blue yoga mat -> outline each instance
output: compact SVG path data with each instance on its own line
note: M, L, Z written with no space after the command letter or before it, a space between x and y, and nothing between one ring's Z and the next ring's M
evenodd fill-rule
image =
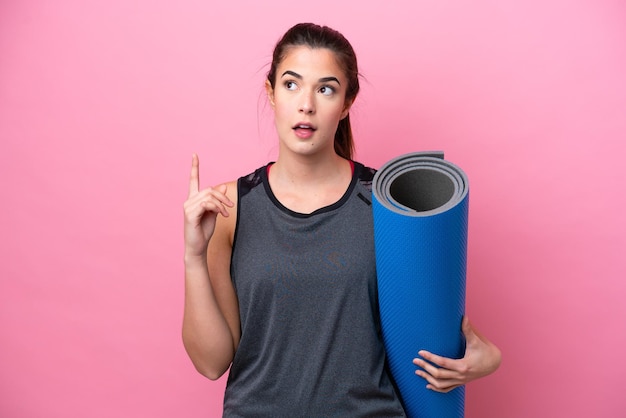
M415 374L416 366L411 363L419 350L424 349L446 357L463 358L465 343L461 328L465 307L465 291L469 186L467 177L461 169L444 159L441 152L405 154L389 161L378 170L372 183L374 231L381 325L390 371L396 383L402 402L409 417L432 418L464 417L464 386L444 394L425 389L427 382Z

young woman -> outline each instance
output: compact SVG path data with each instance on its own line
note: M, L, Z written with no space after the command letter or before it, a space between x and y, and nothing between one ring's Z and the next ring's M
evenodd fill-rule
M188 199L185 203L185 305L183 327L184 346L198 371L212 380L220 377L230 368L224 403L224 416L405 416L387 369L378 316L370 185L375 171L352 160L353 143L348 113L359 91L357 60L351 45L341 34L329 28L311 24L299 24L291 28L276 45L265 88L274 113L279 142L278 160L234 182L200 190L198 156L193 156ZM411 365L432 390L445 392L494 371L500 364L500 351L464 320L467 347L464 359L452 360L422 350L418 353L440 369L416 358Z

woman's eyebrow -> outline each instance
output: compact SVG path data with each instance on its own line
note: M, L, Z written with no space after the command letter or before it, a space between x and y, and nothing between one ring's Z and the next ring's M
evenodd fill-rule
M341 85L339 81L336 77L332 76L328 76L330 77L323 77L318 80L318 82L323 83L333 81L340 85ZM290 75L297 79L302 80L303 78L301 75L293 71L289 70L288 70L283 73L281 77L283 77L286 75Z
M293 71L289 70L288 70L284 72L281 77L283 77L286 75L290 75L298 79L303 79L303 77L299 74Z
M333 81L340 85L341 85L339 81L336 77L332 76L328 76L330 77L324 77L319 79L318 81L321 83L323 83Z

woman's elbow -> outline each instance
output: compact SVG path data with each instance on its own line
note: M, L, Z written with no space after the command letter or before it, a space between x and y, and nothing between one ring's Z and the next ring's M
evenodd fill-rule
M210 367L197 364L194 361L194 366L198 373L212 381L215 381L222 377L229 368L222 369L214 367Z
M184 344L188 355L191 361L198 373L211 380L217 380L223 376L226 373L230 366L230 361L225 360L219 361L218 359L203 352L195 350L187 344Z

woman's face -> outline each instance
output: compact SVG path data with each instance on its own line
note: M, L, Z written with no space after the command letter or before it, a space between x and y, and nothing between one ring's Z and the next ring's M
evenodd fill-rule
M324 152L334 152L334 137L339 121L348 115L351 103L346 102L345 97L348 81L343 71L336 61L334 53L330 49L320 48L314 49L304 46L290 48L285 58L277 67L275 85L273 89L268 81L266 87L269 99L275 113L275 123L281 146L292 152L309 155Z

